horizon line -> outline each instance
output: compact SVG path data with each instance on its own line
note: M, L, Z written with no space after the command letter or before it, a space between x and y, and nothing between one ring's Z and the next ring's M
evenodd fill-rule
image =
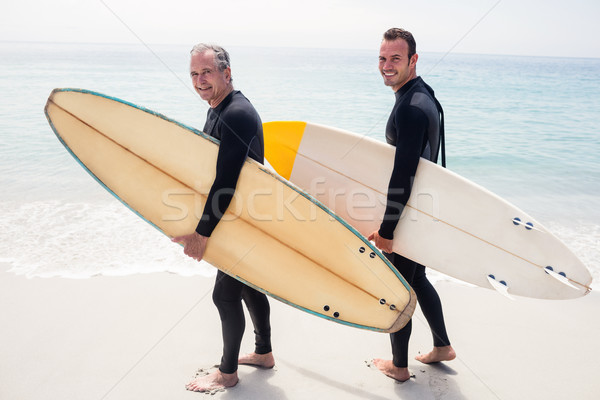
M6 40L0 39L0 44L46 44L69 45L103 45L130 46L134 45L143 47L143 45L137 41L125 42L101 42L83 41L79 42L75 41L55 41L33 40ZM372 49L364 47L353 48L347 47L329 47L325 46L321 47L312 46L294 45L285 46L279 45L256 44L252 45L236 44L231 43L224 45L224 47L235 48L251 48L280 49L294 49L317 50L353 50L368 51ZM516 54L485 52L474 52L456 51L448 54L467 55L495 56L516 57L547 58L578 59L600 59L600 56L579 56L557 55L544 55ZM190 44L178 43L149 43L148 46L187 46ZM438 50L427 50L416 52L422 54L444 54L446 51Z

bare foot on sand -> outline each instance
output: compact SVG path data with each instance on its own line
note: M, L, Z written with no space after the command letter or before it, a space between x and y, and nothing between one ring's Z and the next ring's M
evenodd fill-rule
M456 358L456 354L454 350L453 350L452 346L445 346L441 347L434 347L432 351L426 354L416 356L415 359L423 363L427 364L439 362L444 361L450 361Z
M389 377L401 382L404 382L410 379L411 375L408 368L401 368L394 366L392 360L374 359L373 364L382 372Z
M238 364L243 365L248 365L257 367L261 368L270 369L274 367L275 363L274 358L272 352L264 354L251 353L243 355L239 357Z
M237 384L238 380L237 372L230 374L223 373L219 370L207 375L199 376L192 380L186 385L186 389L190 391L201 392L209 392L223 390L226 388L235 386Z

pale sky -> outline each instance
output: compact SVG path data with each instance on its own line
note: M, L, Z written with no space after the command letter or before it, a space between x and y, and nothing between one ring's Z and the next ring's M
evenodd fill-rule
M267 46L369 49L378 48L382 33L390 27L400 27L410 30L417 40L418 51L548 56L600 57L600 1L596 0L412 0L308 0L286 1L264 0L211 0L7 0L0 15L0 41L31 41L111 43L135 43L141 41L147 44L194 44L201 41L217 43L226 46Z

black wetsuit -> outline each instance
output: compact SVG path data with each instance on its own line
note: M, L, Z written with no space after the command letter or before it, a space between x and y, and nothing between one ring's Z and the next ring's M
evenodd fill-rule
M393 234L405 205L410 197L412 181L415 175L420 156L436 163L440 144L440 134L443 130L443 123L440 119L441 107L435 99L433 91L419 76L407 83L396 92L396 102L386 127L386 138L388 143L396 147L394 166L388 189L388 199L385 215L379 231L380 236L387 239L393 239ZM434 346L438 347L450 345L446 331L440 298L426 276L425 267L398 254L385 254L415 291L420 306L432 332ZM396 367L407 367L408 359L408 344L412 328L412 319L403 329L391 335L393 362Z
M220 140L220 144L216 167L216 176L209 193L202 217L195 231L204 236L210 236L231 202L240 172L247 156L264 163L264 148L262 123L258 114L247 98L240 91L233 91L216 107L208 110L206 123L203 132ZM217 275L213 293L213 301L217 307L222 324L223 354L219 369L224 373L232 373L237 370L240 347L245 327L245 320L242 304L244 299L255 328L255 353L264 354L271 352L270 331L270 309L267 296L249 287L219 270Z

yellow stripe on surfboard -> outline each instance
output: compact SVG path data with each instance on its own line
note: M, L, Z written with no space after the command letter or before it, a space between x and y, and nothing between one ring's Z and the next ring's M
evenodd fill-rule
M268 122L263 124L265 157L277 172L277 173L289 181L291 175L296 156L306 127L307 122L297 121L277 121L273 122Z

